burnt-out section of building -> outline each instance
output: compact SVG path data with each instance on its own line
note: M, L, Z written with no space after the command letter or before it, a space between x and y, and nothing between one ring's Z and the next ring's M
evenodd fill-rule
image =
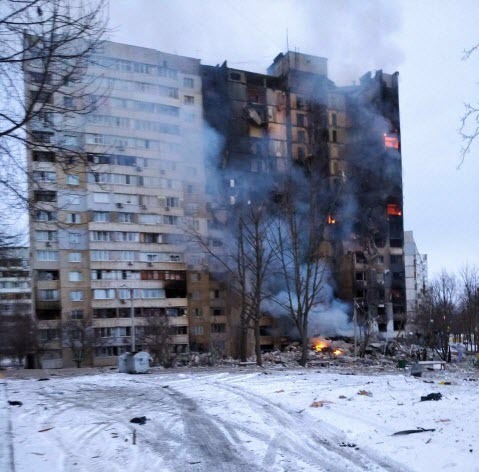
M228 67L226 62L219 66L201 66L205 120L222 137L220 149L208 161L207 178L209 234L221 239L234 206L242 202L269 201L282 178L291 178L297 165L308 168L309 176L321 189L325 226L324 241L317 254L330 265L335 280L334 295L349 303L351 318L355 308L359 319L373 320L376 330L386 335L403 330L405 322L405 291L402 181L397 73L392 75L378 71L374 74L369 73L360 78L358 85L338 87L327 77L327 59L289 51L277 56L265 75ZM266 349L278 348L286 340L276 317L266 316L261 325L262 347Z

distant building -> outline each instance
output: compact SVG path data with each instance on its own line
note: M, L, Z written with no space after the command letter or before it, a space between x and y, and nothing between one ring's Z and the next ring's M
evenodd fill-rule
M428 278L428 265L427 254L421 254L418 250L416 243L413 236L413 231L405 231L404 236L405 240L404 249L406 284L407 314L409 321L414 314L420 295L425 292Z
M32 316L32 294L31 279L28 247L14 247L8 248L0 249L0 317L28 316Z

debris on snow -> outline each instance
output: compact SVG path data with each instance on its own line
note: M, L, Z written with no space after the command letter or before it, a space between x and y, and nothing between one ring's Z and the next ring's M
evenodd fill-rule
M425 396L421 396L421 402L428 401L436 401L441 400L442 396L442 394L440 393L431 393Z
M15 401L17 400L11 401L9 400L8 402L10 406L21 406L24 404L20 401Z
M135 417L130 420L130 423L138 424L140 425L144 425L148 419L144 416L140 417Z
M434 432L435 430L436 429L431 429L419 428L415 430L406 430L397 432L392 435L393 436L402 435L406 435L418 433L427 432Z

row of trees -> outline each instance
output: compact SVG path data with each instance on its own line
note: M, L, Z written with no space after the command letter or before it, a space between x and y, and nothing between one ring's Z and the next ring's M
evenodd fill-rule
M45 352L51 350L53 342L59 342L62 347L70 350L72 360L79 368L84 363L90 362L93 352L97 348L107 347L109 345L108 338L102 338L88 320L73 320L63 323L61 331L50 337L43 337L35 321L29 315L13 314L14 315L0 317L0 359L8 359L15 365L21 366L34 367ZM143 346L152 356L156 364L169 366L172 360L170 349L171 331L168 320L168 316L164 313L157 313L144 320L136 329L137 342ZM130 349L129 344L125 348Z
M472 266L466 266L456 275L444 270L430 282L420 297L412 321L417 330L422 335L426 345L436 350L443 360L447 360L451 335L457 340L463 342L470 351L478 352L479 346L479 268Z

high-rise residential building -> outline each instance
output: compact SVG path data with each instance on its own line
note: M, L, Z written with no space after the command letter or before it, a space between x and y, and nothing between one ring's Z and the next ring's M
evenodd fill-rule
M136 349L142 348L142 327L149 316L167 316L170 324L170 343L176 352L186 350L189 344L188 333L186 274L183 228L186 221L200 229L205 228L201 130L202 124L202 100L199 60L107 41L93 58L84 78L87 87L81 98L96 104L92 113L50 117L56 127L44 122L30 124L31 131L36 140L28 149L29 166L35 181L29 189L36 208L31 217L31 244L36 316L41 330L48 330L49 338L44 340L43 366L72 366L71 353L62 337L63 326L73 319L92 328L94 340L85 361L96 365L111 364L119 354L132 348L132 313L135 319ZM75 89L86 85L68 82L52 99L74 105ZM58 162L48 143L60 143L73 150L71 162ZM35 87L27 73L27 97Z
M320 252L331 268L335 282L332 296L347 301L362 322L369 320L380 335L389 336L404 329L406 314L404 259L402 178L397 74L389 75L381 71L361 77L358 85L338 87L327 76L327 59L289 51L276 57L265 75L228 67L226 62L219 66L202 66L205 119L222 138L223 145L215 162L209 162L207 189L216 204L210 206L210 221L215 222L214 214L242 199L249 201L267 198L267 188L273 188L277 177L291 172L292 163L306 163L323 177L322 184L338 194L331 214L326 215L328 226ZM284 330L278 329L278 318L264 317L261 344L265 350L282 346ZM222 179L215 178L220 168Z
M107 41L86 72L87 95L81 98L95 104L94 112L54 117L29 125L35 140L28 148L28 163L34 179L29 191L35 206L30 223L35 312L40 328L47 333L42 350L44 366L71 366L74 360L63 336L64 325L73 320L88 326L93 334L87 361L96 365L112 364L120 353L130 349L134 332L137 350L144 342L144 329L151 317L166 316L169 324L169 342L173 351L195 350L237 355L239 325L235 299L216 259L186 240L193 230L211 247L221 247L229 211L240 199L263 198L267 189L274 187L276 177L287 174L294 163L311 162L326 186L338 195L334 209L327 216L327 236L318 253L329 263L335 282L333 294L358 310L361 316L374 321L377 330L388 335L403 329L406 312L402 212L402 185L397 75L380 72L363 76L357 86L337 87L327 76L327 59L289 51L276 57L266 75L222 66L201 66L199 60ZM262 349L279 348L288 340L287 322L270 314L261 321L260 332ZM59 142L75 151L70 162L59 164L48 142ZM53 98L74 106L76 83L67 83ZM26 79L27 96L36 89L35 81Z

